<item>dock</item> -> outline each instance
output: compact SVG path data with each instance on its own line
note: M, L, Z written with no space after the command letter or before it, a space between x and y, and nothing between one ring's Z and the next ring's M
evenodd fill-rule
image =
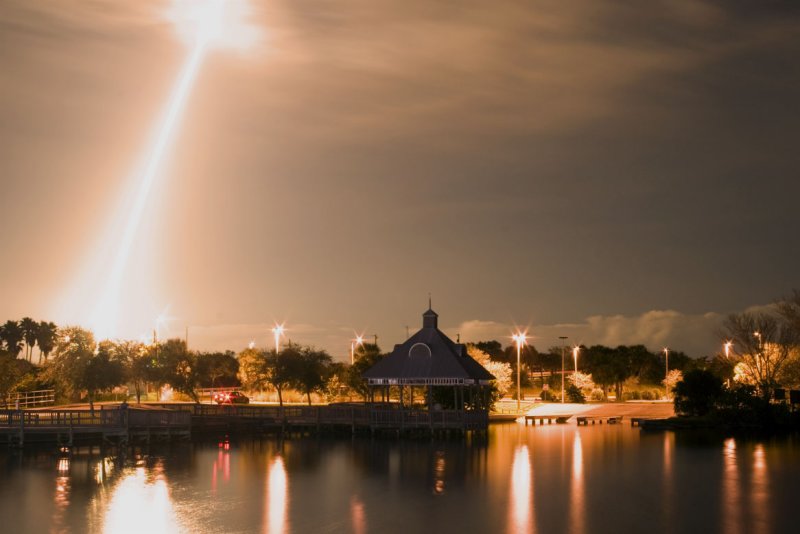
M617 424L621 422L623 418L622 416L578 416L576 419L577 425L582 425L586 426L590 424L603 424L604 422L607 424Z
M527 426L529 422L534 426L539 422L539 425L550 424L554 422L557 424L566 424L569 419L574 416L571 414L558 414L544 415L540 414L530 415L525 415L525 425Z
M189 437L191 430L191 416L185 413L162 409L140 409L121 406L108 407L99 405L95 410L70 408L58 409L12 410L0 410L0 443L21 447L29 443L44 442L70 446L78 442L99 442L122 443L132 440L140 440L148 441L152 439Z
M184 404L149 404L138 407L123 405L101 406L92 411L82 408L34 410L0 410L0 443L21 447L32 442L52 443L67 446L80 442L106 442L118 444L156 440L187 439L194 435L220 433L316 433L322 432L343 433L388 433L392 435L457 435L469 432L487 432L490 414L484 410L427 410L395 407L387 405L306 406L205 405L188 403Z

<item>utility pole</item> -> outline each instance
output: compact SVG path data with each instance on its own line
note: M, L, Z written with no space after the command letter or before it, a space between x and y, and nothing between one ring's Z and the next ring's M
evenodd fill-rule
M373 334L374 339L374 343L377 348L378 342L378 336L377 334Z
M567 336L559 336L559 338L562 342L562 359L561 382L561 403L564 404L565 402L565 351L566 347L565 342L568 339Z

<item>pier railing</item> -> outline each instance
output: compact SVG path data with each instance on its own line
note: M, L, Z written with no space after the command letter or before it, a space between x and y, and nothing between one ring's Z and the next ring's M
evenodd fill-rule
M397 407L364 405L336 406L305 406L297 405L271 406L243 405L173 404L160 404L159 407L191 413L193 417L203 420L226 419L249 419L295 425L349 425L376 428L399 429L427 428L442 429L485 429L488 425L488 412L483 410L439 410L401 409Z

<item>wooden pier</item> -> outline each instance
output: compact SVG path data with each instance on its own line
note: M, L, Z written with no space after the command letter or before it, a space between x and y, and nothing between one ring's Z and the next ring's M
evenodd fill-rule
M163 409L141 409L118 406L111 407L99 406L93 411L83 409L0 410L0 443L23 447L26 443L45 442L54 442L61 445L70 446L77 442L97 441L118 443L141 439L145 440L178 437L189 437L191 429L191 416L185 413Z
M550 424L554 422L557 424L566 424L569 418L573 417L573 414L542 415L537 414L535 415L525 415L525 425L527 426L529 422L534 426L536 426L537 422L541 425L544 425L545 423Z
M585 426L591 424L603 424L604 422L607 424L617 424L621 422L623 418L622 416L578 416L576 419L578 426L583 425Z
M213 433L303 433L326 432L412 434L463 433L469 431L486 431L488 427L488 412L483 410L472 411L403 409L378 405L326 406L282 406L175 404L133 406L122 405L99 407L92 412L87 409L0 410L0 442L19 447L32 442L46 442L69 446L77 442L100 442L123 443L164 439L187 438L194 434Z

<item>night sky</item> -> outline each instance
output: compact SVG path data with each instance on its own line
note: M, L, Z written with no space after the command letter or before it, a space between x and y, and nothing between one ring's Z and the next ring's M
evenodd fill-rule
M267 345L273 321L285 321L290 339L324 347L343 360L354 332L377 335L385 349L405 338L405 327L418 328L430 291L444 331L468 341L509 335L515 324L528 328L536 348L545 349L567 334L571 343L644 343L656 351L666 345L698 357L721 350L715 329L725 314L767 304L800 285L800 179L800 4L792 1L616 1L250 0L247 19L260 37L248 50L212 50L203 63L136 237L120 303L126 324L117 335L136 338L151 331L155 315L165 310L171 318L161 335L183 335L188 324L193 349L242 348L251 340ZM0 5L0 318L32 317L66 324L85 323L114 242L114 220L129 209L131 182L188 49L166 12L188 2L154 1L4 0Z

